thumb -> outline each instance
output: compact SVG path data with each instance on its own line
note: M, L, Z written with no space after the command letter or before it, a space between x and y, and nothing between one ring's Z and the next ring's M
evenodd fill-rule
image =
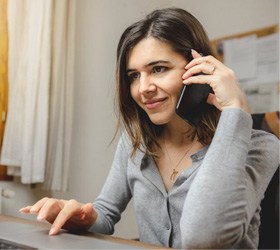
M92 203L89 203L85 204L82 208L82 218L81 218L82 220L87 219L91 219L89 220L95 221L96 219L96 214Z
M222 110L221 107L221 106L217 100L215 95L213 93L209 93L207 100L207 103L211 105L214 105L217 109Z
M83 212L86 214L92 214L94 211L93 204L91 203L86 203L82 208Z

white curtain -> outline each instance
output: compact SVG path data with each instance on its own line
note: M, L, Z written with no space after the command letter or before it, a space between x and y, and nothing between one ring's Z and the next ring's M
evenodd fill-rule
M9 99L8 114L1 155L1 164L8 166L8 175L20 175L22 183L44 183L45 189L65 191L67 187L67 182L69 165L71 124L72 118L72 101L74 40L75 0L8 0L9 60Z
M53 16L53 33L55 34L52 38L52 70L51 74L50 103L50 116L49 125L48 148L46 167L46 176L44 184L45 189L50 190L60 190L64 191L67 189L70 154L71 138L72 110L73 101L72 98L72 91L74 75L74 47L75 7L75 0L53 0L55 6Z

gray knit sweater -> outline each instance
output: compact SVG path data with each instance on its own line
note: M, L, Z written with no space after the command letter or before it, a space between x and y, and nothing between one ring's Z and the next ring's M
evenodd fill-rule
M122 136L119 142L111 169L101 193L93 204L98 214L97 222L89 230L109 234L114 233L114 226L119 220L129 201L133 198L133 202L140 234L140 241L176 248L201 249L236 248L256 249L258 245L258 230L260 222L260 202L271 178L279 165L279 141L275 136L262 131L252 130L252 120L250 115L238 109L228 109L223 111L214 137L211 145L202 149L191 156L193 165L181 173L170 190L167 193L158 170L152 158L139 151L133 159L130 158L131 146L127 137Z

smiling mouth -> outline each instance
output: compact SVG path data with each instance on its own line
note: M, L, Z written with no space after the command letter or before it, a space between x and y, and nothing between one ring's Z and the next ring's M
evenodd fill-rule
M144 102L145 107L150 110L155 109L161 106L162 104L167 98L161 98L157 99L151 100Z

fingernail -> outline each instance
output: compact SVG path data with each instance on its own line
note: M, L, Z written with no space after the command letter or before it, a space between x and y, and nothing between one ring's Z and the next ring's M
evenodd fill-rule
M37 216L37 220L41 221L45 219L45 216L40 214Z
M32 208L30 209L30 213L35 214L37 213L36 209Z
M49 235L54 235L56 232L56 228L54 227L52 227L49 232Z

